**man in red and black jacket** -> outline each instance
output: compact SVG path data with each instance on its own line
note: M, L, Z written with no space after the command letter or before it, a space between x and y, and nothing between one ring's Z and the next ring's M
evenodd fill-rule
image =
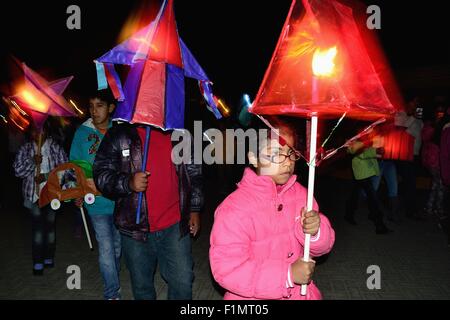
M97 186L104 196L116 201L114 221L122 236L122 249L131 277L134 299L156 299L154 284L154 275L158 261L162 276L168 283L168 299L192 299L193 263L191 252L191 235L196 236L200 226L199 213L203 205L202 178L201 164L174 164L171 159L172 148L171 133L154 128L151 131L146 170L142 173L143 148L145 137L145 127L127 124L114 125L106 134L98 150L94 164L94 178ZM139 192L144 192L139 223L136 223L136 216Z

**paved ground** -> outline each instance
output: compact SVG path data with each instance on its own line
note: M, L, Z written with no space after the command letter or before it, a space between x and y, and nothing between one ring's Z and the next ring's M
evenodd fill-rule
M350 190L350 181L334 178L321 178L317 186L317 196L323 212L328 215L336 231L336 242L333 252L327 257L321 260L316 270L315 281L326 299L450 299L450 252L445 235L432 221L421 222L406 220L400 225L393 225L394 233L386 236L375 235L372 225L367 220L367 209L362 207L357 218L359 226L350 226L343 221L343 204ZM73 216L68 213L59 214L57 222L57 248L55 269L46 271L44 277L32 277L31 272L30 220L27 213L20 209L10 210L3 209L0 214L2 221L0 228L0 299L102 299L102 284L97 263L97 252L90 252L85 238L75 239L73 233ZM203 232L193 246L195 265L194 299L221 299L222 291L211 278L208 259L209 233L213 218L213 210L221 197L214 193L215 186L208 186L209 194L203 219ZM81 290L68 290L66 284L67 277L66 270L69 265L78 265L81 269ZM381 290L369 290L366 285L368 276L367 268L373 264L381 268ZM124 263L121 278L124 299L132 299L129 276ZM157 285L158 299L165 299L167 287L162 279L157 275ZM418 205L425 195L423 190L417 200Z

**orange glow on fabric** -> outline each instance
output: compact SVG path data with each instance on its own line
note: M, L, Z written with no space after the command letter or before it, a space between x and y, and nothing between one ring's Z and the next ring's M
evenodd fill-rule
M151 1L142 1L136 5L125 22L123 26L117 39L117 43L122 43L143 28L148 24L149 19L152 20L156 17L159 10L159 6L157 2ZM135 39L137 41L141 39Z
M46 113L48 110L49 106L44 103L41 101L32 93L28 90L24 90L18 95L22 98L23 98L26 103L37 112Z
M3 98L6 103L11 103L12 107L9 110L9 118L16 127L23 131L29 126L30 122L26 119L27 113L20 108L14 100Z
M16 109L12 109L10 110L15 110L17 109L20 113L21 115L25 116L28 114L25 111L20 108L20 106L13 100L11 99L9 100L11 103L15 108Z
M172 64L181 68L183 67L181 55L181 51L178 39L178 34L173 5L173 0L168 0L167 5L160 19L152 39L151 48L149 54L149 58L152 60Z

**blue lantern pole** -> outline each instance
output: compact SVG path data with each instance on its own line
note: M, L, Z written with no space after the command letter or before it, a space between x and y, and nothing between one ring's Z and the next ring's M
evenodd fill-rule
M146 136L144 146L144 150L142 166L142 172L146 172L149 145L150 137L150 130L151 132L150 126L146 125ZM140 218L141 208L142 204L143 192L140 192L138 198L138 205L136 215L136 224L140 224Z

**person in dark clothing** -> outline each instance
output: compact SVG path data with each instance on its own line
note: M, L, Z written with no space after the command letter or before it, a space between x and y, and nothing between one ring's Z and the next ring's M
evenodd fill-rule
M355 180L354 187L350 196L347 201L346 208L345 220L351 224L356 225L354 218L355 212L357 209L361 190L364 190L367 197L369 212L369 219L373 221L375 225L377 234L386 234L392 232L392 230L388 229L384 223L383 218L384 214L384 210L371 181L371 178L375 176L379 176L378 154L383 153L382 147L377 149L372 147L372 142L369 138L364 140L358 140L352 143L348 148L348 152L353 155L352 162L352 168Z
M156 299L154 284L154 275L158 261L163 279L168 282L168 299L192 299L193 266L190 235L194 236L198 233L200 225L199 213L203 205L202 180L202 165L190 164L174 164L171 159L172 145L170 133L154 128L151 131L146 170L142 173L143 148L145 137L145 128L140 126L121 124L112 127L106 134L99 147L93 167L95 184L104 196L116 201L114 216L114 222L121 234L123 254L131 277L134 299ZM139 192L144 192L139 223L136 222Z
M31 215L32 235L32 248L33 274L37 276L43 275L44 271L44 267L51 268L54 266L54 260L56 245L56 226L55 222L56 212L48 205L39 209L38 201L40 196L40 192L47 182L48 176L51 171L59 165L68 161L67 156L62 147L51 138L53 137L47 137L48 128L44 127L43 131L36 128L32 128L31 139L20 147L13 164L15 175L23 180L22 189L24 203L24 207L28 209Z
M406 110L399 112L395 115L395 125L399 127L403 127L407 133L414 137L413 161L397 161L397 171L402 180L402 181L399 187L401 196L402 195L407 218L415 220L423 220L423 216L417 210L417 185L417 173L420 167L420 154L422 143L422 138L421 134L424 125L418 110L420 100L416 97L413 97L406 105Z

